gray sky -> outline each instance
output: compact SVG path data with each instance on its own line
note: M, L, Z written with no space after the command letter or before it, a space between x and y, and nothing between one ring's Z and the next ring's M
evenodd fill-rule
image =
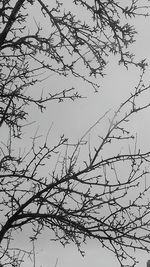
M107 68L107 76L102 80L100 80L101 86L100 92L95 94L92 89L81 81L77 80L72 80L81 90L82 93L89 97L86 99L78 100L75 102L65 102L60 104L56 103L51 103L44 115L37 115L36 111L32 114L33 120L37 120L36 126L40 126L40 132L43 133L48 130L49 126L54 122L50 138L52 142L59 138L60 135L64 133L66 137L68 137L72 140L76 140L80 138L89 127L107 110L111 108L113 109L117 107L125 98L136 84L139 75L139 71L131 66L128 72L124 67L117 66L117 65L113 57L111 61ZM75 246L71 244L64 249L59 243L48 242L49 237L47 233L40 240L41 245L37 245L36 250L37 253L36 258L36 267L54 267L58 257L58 262L57 267L111 267L109 266L119 267L118 262L112 254L106 250L101 248L99 244L95 241L89 242L85 247L85 256L83 259ZM139 33L136 43L133 48L139 59L146 57L150 60L150 17L146 20L142 19L137 19L137 26ZM132 127L133 132L139 131L139 144L148 149L150 132L150 111L147 111L147 115L141 115L135 120L131 127ZM44 85L45 88L52 87L54 88L62 86L69 86L69 81L64 80L54 75L47 80ZM137 256L139 257L140 263L136 266L139 267L146 266L146 261L150 256L138 251ZM34 124L31 128L30 134L36 129ZM149 69L146 74L146 79L149 80Z
M107 69L107 75L103 80L99 81L102 85L99 93L95 94L92 89L87 87L87 85L82 82L77 80L74 81L88 97L88 99L83 99L76 102L69 102L60 104L52 103L47 110L45 114L37 117L37 113L32 114L34 119L38 119L41 133L48 129L52 122L54 122L53 129L51 135L52 141L63 133L72 140L78 139L104 112L110 108L117 108L121 101L125 99L125 98L137 83L139 71L131 66L128 72L124 67L117 66L117 65L113 57ZM48 242L46 233L40 240L41 246L37 245L36 250L37 254L36 259L36 267L40 267L41 264L44 267L54 267L58 257L57 267L76 267L74 266L83 267L119 267L118 263L113 254L102 248L98 243L93 241L84 246L85 250L85 256L83 259L74 245L68 245L65 249L58 243ZM136 22L139 31L139 35L136 43L133 49L139 58L144 57L150 58L150 31L149 33L150 18L146 20L142 19ZM143 148L147 148L149 146L150 126L150 111L147 111L147 115L141 115L135 120L131 127L132 127L133 132L139 131L139 143ZM138 267L146 266L146 262L150 257L150 256L138 251L137 256L140 262L137 266ZM53 76L50 79L50 84L54 87L62 85L62 80L57 77ZM149 69L146 74L146 79L149 80ZM68 86L67 82L63 81L63 86ZM48 80L44 86L48 87ZM33 132L35 128L33 125Z

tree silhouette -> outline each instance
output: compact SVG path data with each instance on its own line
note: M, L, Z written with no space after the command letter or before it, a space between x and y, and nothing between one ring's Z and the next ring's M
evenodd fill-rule
M43 0L5 0L0 3L0 24L1 28L0 39L0 117L1 135L0 158L0 209L1 213L0 246L0 252L1 264L7 266L20 266L26 255L30 256L32 252L13 246L13 239L16 232L23 231L27 225L33 230L29 236L30 240L35 241L42 232L47 228L54 233L55 239L59 241L64 245L73 241L83 255L82 243L91 238L99 240L102 246L114 252L121 265L125 266L127 260L131 259L130 266L134 266L137 261L130 250L139 249L149 251L149 200L147 196L149 185L146 180L149 169L150 151L141 152L136 143L128 150L128 145L135 138L128 129L129 118L150 106L149 102L139 103L142 96L149 92L150 86L144 84L143 80L146 64L144 60L137 62L135 57L130 51L128 46L134 42L136 31L134 27L129 24L130 19L141 15L146 16L148 2L142 7L140 1L134 0L127 6L120 2L105 0L86 1L78 0L70 1L70 9L58 0L52 4ZM32 138L32 146L24 151L24 130L31 124L29 110L37 108L44 113L47 106L53 101L75 100L82 97L77 89L72 87L66 89L46 92L41 89L40 96L32 92L32 87L42 88L41 84L52 73L65 77L73 77L78 78L91 85L96 92L100 86L95 78L104 76L106 65L110 54L117 55L119 64L124 64L126 68L131 64L141 68L141 75L137 85L131 94L119 107L114 113L106 112L74 145L63 134L56 144L49 144L49 132L44 139L40 139L37 132ZM91 144L88 140L89 135L105 119L110 122L103 136L99 134L97 144ZM113 147L111 155L105 157L105 150L109 146ZM124 153L120 152L120 144L127 148ZM23 146L17 149L17 140L22 141ZM80 12L87 15L80 18ZM78 10L79 14L75 12L74 7Z

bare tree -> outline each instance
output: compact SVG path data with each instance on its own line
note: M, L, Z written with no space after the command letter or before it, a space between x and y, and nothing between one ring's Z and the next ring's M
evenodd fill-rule
M146 178L149 170L150 151L140 152L136 142L132 145L133 136L128 129L130 118L150 106L149 102L140 104L140 97L149 92L150 86L143 83L143 77L146 65L144 59L137 63L133 54L129 50L129 45L133 43L136 32L134 27L129 24L129 19L142 15L146 16L148 4L147 0L144 6L140 6L140 1L132 0L130 5L126 6L120 2L105 0L86 1L78 0L71 1L70 10L57 0L52 4L43 0L3 0L0 4L0 23L1 27L0 42L0 122L1 130L8 138L7 142L1 142L0 153L0 209L1 213L0 246L0 258L2 265L11 266L20 266L26 254L30 256L34 251L26 251L22 249L13 247L13 238L16 232L23 231L27 225L33 230L29 238L34 242L46 227L55 235L54 239L59 241L64 245L72 241L76 244L80 252L84 254L81 246L87 239L92 238L99 240L102 246L114 252L122 267L129 261L131 267L137 263L130 249L139 249L149 251L149 224L149 199L146 195L150 188ZM115 54L119 56L119 64L124 64L126 68L130 63L141 68L142 73L139 81L133 92L120 106L114 113L106 112L83 136L76 144L72 144L64 135L56 144L49 144L48 133L43 142L36 133L31 146L26 152L20 147L18 154L16 148L16 140L23 140L24 127L31 123L28 110L30 106L38 107L42 113L51 101L74 100L81 97L79 91L72 87L46 92L42 91L39 97L32 92L32 87L39 86L52 72L67 78L71 76L81 79L89 84L97 91L99 86L94 79L99 75L103 77L105 73L105 67L110 54ZM105 119L110 123L104 134L99 136L95 144L90 144L89 135ZM74 13L73 5L88 16L79 20L79 14ZM112 154L106 156L105 151L107 146L112 146ZM123 142L125 150L120 153L120 146ZM37 16L32 17L32 10L37 10ZM47 169L47 175L42 174L43 169ZM52 163L53 169L47 167ZM125 169L124 177L121 169ZM80 63L82 71L78 67ZM134 195L131 193L134 188ZM37 19L41 16L42 20Z

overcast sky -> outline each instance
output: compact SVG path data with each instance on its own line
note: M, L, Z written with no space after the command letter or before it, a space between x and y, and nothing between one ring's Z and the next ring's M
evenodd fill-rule
M123 66L118 66L113 58L107 68L107 76L105 76L104 80L100 80L101 86L100 92L95 94L92 88L89 88L87 85L80 81L74 80L74 82L88 98L80 100L76 102L70 102L59 104L55 103L51 103L45 114L37 117L37 112L33 113L33 119L38 120L37 125L40 125L40 129L41 133L45 132L53 121L54 123L51 138L53 139L58 138L63 133L68 137L69 137L73 140L80 138L87 129L107 110L117 108L120 102L124 100L131 90L137 84L138 80L139 71L131 66L128 72ZM83 259L74 244L69 245L64 249L59 243L47 242L50 238L47 233L40 238L41 246L37 244L36 249L36 267L54 267L58 257L57 267L111 267L109 266L119 267L117 260L110 252L101 248L100 244L95 241L91 241L84 247L85 251L85 256ZM150 60L150 18L145 19L137 19L137 26L139 33L137 37L137 42L133 48L139 59L147 57ZM145 148L149 146L150 126L150 111L148 111L147 116L141 116L132 125L133 131L139 131L139 144ZM54 75L48 80L44 86L47 87L48 83L54 87L63 84L64 87L69 85ZM137 267L145 267L147 259L150 259L150 256L138 251L137 255L140 261ZM146 79L150 79L149 69L146 74ZM34 125L30 133L36 129ZM17 242L20 242L19 237Z

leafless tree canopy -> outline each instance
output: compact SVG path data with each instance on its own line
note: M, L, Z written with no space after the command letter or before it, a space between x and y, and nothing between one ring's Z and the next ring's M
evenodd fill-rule
M49 229L51 235L64 245L73 241L83 255L82 244L91 238L98 239L102 246L114 252L121 266L135 266L136 260L133 253L135 249L150 251L149 241L150 207L148 195L149 185L147 178L149 171L150 152L140 150L134 137L128 127L130 120L141 111L148 108L150 103L140 101L143 95L149 94L150 86L144 84L143 80L146 64L144 60L137 62L136 57L130 51L130 45L135 41L136 29L129 23L139 16L147 16L148 1L144 1L146 6L141 6L142 1L132 0L125 4L126 1L106 0L75 0L69 1L69 7L65 5L66 1L26 0L2 0L0 4L0 120L1 133L0 154L0 245L0 261L3 266L20 266L26 255L30 255L34 251L25 251L13 246L13 237L27 226L33 230L29 238L34 242L45 229ZM131 94L119 107L114 113L107 112L73 145L63 134L56 144L49 144L49 132L45 138L39 139L38 133L32 136L32 145L25 150L21 147L16 150L16 140L21 140L24 145L24 130L30 123L30 108L39 108L42 113L52 101L75 100L82 97L77 89L71 86L62 90L41 92L40 97L32 93L32 86L42 87L42 82L50 75L54 73L60 76L79 78L93 87L96 92L99 87L95 78L104 76L105 68L111 54L116 55L120 64L124 64L126 68L131 64L141 69L141 76ZM89 136L97 128L97 138L95 144L90 142ZM100 126L104 119L108 122L105 133L101 135ZM107 157L107 147L112 147L111 154ZM3 141L4 132L8 142ZM123 153L119 147L125 146ZM51 164L55 168L50 168Z

